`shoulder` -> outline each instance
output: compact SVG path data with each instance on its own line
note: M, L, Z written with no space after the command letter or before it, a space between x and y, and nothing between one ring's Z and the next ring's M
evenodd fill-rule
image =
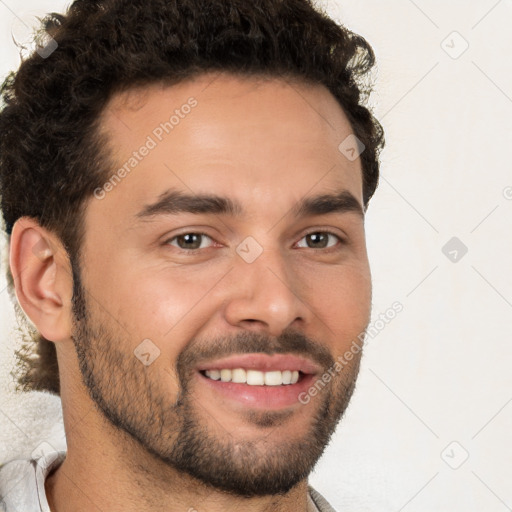
M47 507L44 486L46 476L55 466L60 465L65 458L67 452L63 451L53 451L49 453L43 453L34 458L28 459L14 459L5 463L0 466L0 510L7 512L23 510L25 512L39 512Z
M311 499L319 512L337 512L327 501L322 495L309 485L308 488L308 492Z
M15 510L34 510L29 505L34 502L34 496L37 497L37 489L35 477L35 469L31 460L27 459L18 459L9 461L0 466L0 510L6 511Z

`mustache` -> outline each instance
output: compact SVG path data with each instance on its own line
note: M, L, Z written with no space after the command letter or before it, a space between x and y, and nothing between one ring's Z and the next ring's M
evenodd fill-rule
M287 330L277 337L272 337L262 333L247 331L242 331L231 337L221 336L203 340L193 341L181 352L176 361L176 371L182 378L200 364L209 360L222 358L236 354L263 353L268 355L281 354L292 354L309 358L325 369L334 365L335 361L327 347L297 331Z

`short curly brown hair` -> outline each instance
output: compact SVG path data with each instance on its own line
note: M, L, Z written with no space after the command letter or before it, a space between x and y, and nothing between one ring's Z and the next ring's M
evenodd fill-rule
M366 147L361 155L364 209L377 187L379 175L379 154L384 144L383 128L365 105L373 87L370 73L375 63L374 52L365 39L337 23L309 0L76 0L64 15L53 13L44 18L39 34L48 34L54 39L51 55L36 51L23 61L17 72L8 75L0 91L4 103L0 116L0 190L2 214L9 239L15 220L28 215L59 236L72 261L76 261L83 235L84 203L110 174L111 168L105 142L99 135L99 117L113 93L157 82L173 85L209 71L226 72L244 76L278 77L326 86L342 107L356 135ZM36 332L25 332L23 348L17 351L18 361L15 376L19 390L45 390L60 395L60 388L55 346ZM8 274L12 297L12 275Z

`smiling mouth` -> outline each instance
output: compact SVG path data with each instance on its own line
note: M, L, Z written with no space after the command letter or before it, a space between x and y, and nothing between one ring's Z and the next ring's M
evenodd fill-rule
M261 371L252 369L236 368L232 369L227 368L223 369L214 369L204 370L199 373L214 381L229 382L241 384L246 384L250 386L283 386L296 384L305 375L299 370L283 370Z
M196 368L200 386L205 386L204 390L209 404L220 399L224 406L229 403L239 403L235 408L240 411L239 404L245 411L248 407L253 410L280 410L301 406L299 398L312 384L316 376L321 375L323 367L309 358L291 353L283 354L245 353L247 354L236 354L199 364Z

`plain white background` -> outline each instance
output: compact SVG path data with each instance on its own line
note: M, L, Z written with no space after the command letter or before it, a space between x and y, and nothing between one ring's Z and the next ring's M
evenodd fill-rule
M376 90L371 101L386 131L387 147L382 155L381 182L366 217L367 240L374 284L373 322L397 300L404 310L368 341L355 394L330 446L309 481L340 511L499 512L512 509L512 371L512 168L511 164L512 130L511 1L359 0L325 1L321 3L336 20L365 37L374 47L378 62ZM0 382L3 393L0 404L0 447L7 447L22 419L13 405L23 403L12 398L8 371L16 341L12 311L1 270L0 286L1 358L4 370ZM0 1L0 48L2 77L19 62L11 34L30 13L60 12L66 4L58 0ZM44 416L42 423L53 420Z

